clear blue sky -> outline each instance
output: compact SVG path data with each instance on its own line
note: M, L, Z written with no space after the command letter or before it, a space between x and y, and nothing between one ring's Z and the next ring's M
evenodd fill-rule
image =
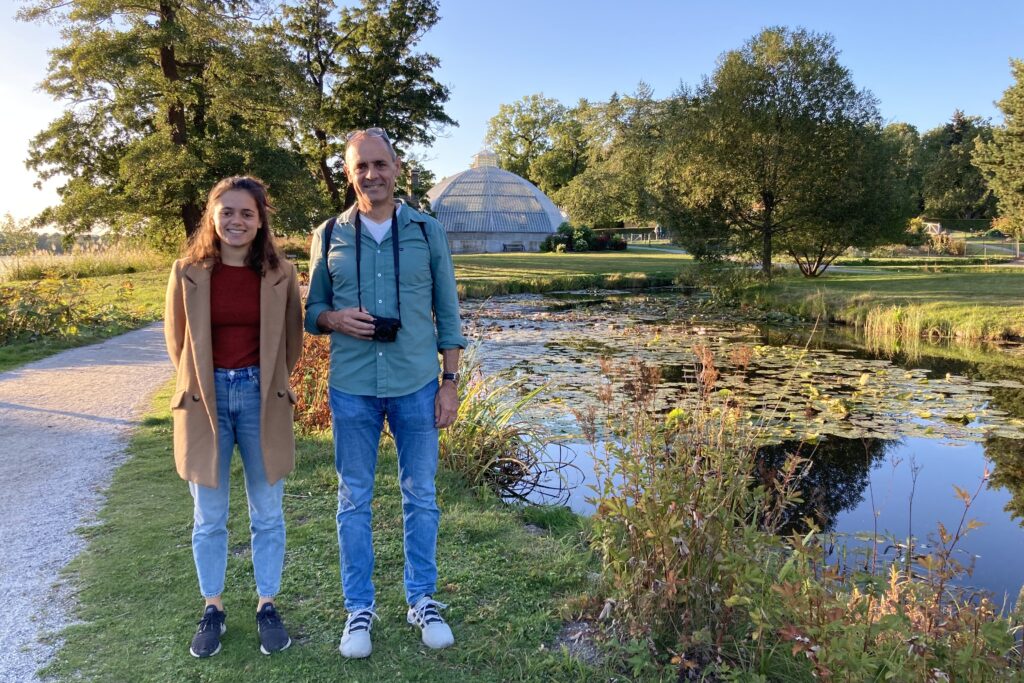
M1011 82L1008 59L1024 57L1024 1L984 0L971 4L941 0L931 2L898 0L849 2L819 1L697 1L519 0L495 3L484 0L440 0L441 21L422 41L421 48L442 60L438 78L453 91L446 110L460 125L445 132L429 150L419 150L439 178L466 169L472 157L482 146L488 120L500 105L538 91L570 105L582 97L595 101L606 100L613 92L630 93L642 79L653 87L657 97L669 96L681 83L694 84L713 71L719 54L738 47L766 25L798 26L833 35L844 62L859 86L870 89L878 98L886 121L907 121L923 131L946 122L955 109L1001 121L995 102ZM6 65L0 83L4 112L0 135L0 210L27 217L54 199L52 186L41 192L30 187L33 179L23 166L29 138L59 113L59 107L32 89L45 74L47 49L58 42L52 27L19 24L12 19L11 3L0 23L0 64Z

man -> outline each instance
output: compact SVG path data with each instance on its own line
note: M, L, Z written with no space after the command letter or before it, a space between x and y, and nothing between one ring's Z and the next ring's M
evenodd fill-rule
M446 234L439 222L393 199L395 183L402 166L384 130L371 128L350 134L345 155L345 174L355 191L356 204L338 217L332 228L324 261L324 238L329 221L315 231L312 243L305 327L312 334L332 333L329 396L333 420L336 468L339 478L337 523L342 584L348 616L339 648L344 657L368 657L372 649L370 630L376 615L372 576L374 560L371 532L371 506L378 445L385 416L396 442L403 507L405 565L404 578L409 623L420 627L422 642L433 649L453 645L453 634L438 611L445 606L433 599L437 581L436 542L440 514L435 501L435 477L438 460L438 430L452 425L458 412L458 362L467 340L462 336L455 280ZM443 375L438 383L438 352L442 355Z

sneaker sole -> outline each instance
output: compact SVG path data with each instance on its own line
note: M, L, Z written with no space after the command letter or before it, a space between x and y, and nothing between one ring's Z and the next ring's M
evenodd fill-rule
M268 651L261 643L260 648L260 652L265 655L269 655L275 652L279 652L287 649L292 643L290 637L288 641L284 646L277 650L272 651Z

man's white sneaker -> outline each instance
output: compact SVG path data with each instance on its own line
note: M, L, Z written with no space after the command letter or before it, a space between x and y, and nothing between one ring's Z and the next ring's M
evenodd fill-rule
M428 647L434 649L446 648L454 644L454 637L450 628L439 614L439 610L448 606L436 601L428 595L417 601L415 605L409 608L407 615L407 621L411 624L417 626L421 629L422 642Z
M366 608L350 613L347 618L344 633L340 642L339 651L345 658L364 658L369 656L372 651L371 633L372 619L380 619L372 608Z

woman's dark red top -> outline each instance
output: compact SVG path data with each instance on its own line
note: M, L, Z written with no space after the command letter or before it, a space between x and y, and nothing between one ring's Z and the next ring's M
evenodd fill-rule
M220 263L215 266L212 274L210 295L213 360L215 368L232 369L259 365L260 335L260 275L247 266L231 266Z

